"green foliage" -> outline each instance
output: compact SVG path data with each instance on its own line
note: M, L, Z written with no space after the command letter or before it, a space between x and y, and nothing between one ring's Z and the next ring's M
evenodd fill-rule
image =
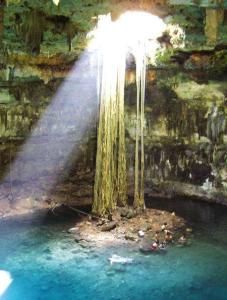
M164 67L164 66L172 64L171 63L171 58L174 53L174 50L171 48L167 48L165 49L161 49L158 51L157 52L155 59L155 65L158 67Z
M223 50L215 52L214 56L213 61L212 71L217 75L219 75L226 74L227 62L227 50Z
M166 92L173 89L173 88L177 86L181 83L189 81L189 80L188 76L184 73L179 72L179 71L174 74L171 70L171 72L169 72L168 76L162 77L164 76L159 77L157 83L158 87L165 90L165 92Z
M5 39L9 45L8 48L11 48L11 44L14 45L14 50L24 49L24 50L35 53L39 53L40 46L37 44L46 43L45 48L49 45L48 37L50 34L45 34L45 32L52 32L51 41L57 43L64 38L68 45L69 50L73 49L72 44L73 38L76 37L74 41L79 40L79 48L83 45L86 47L86 35L95 25L95 19L93 18L101 14L106 14L109 10L108 1L76 0L60 0L59 4L55 5L52 0L17 0L13 1L9 1L5 9L5 17L4 26L10 29L6 31ZM32 20L28 18L34 11L39 14L39 18L36 17L36 24L31 24ZM21 43L20 47L15 49L15 38ZM55 48L60 50L62 43L60 42L60 44ZM66 47L62 46L62 51L66 52ZM81 37L83 37L84 42L81 42ZM38 49L33 52L32 48ZM63 37L59 38L59 33ZM31 41L32 46L28 46ZM46 39L42 39L44 35ZM30 32L26 32L27 29Z
M23 0L6 0L7 5L12 4L21 4L19 3Z
M192 33L194 33L203 32L204 22L204 18L205 18L203 10L197 6L179 6L175 8L175 12L171 16L167 18L167 22L171 24L177 24L184 29L187 39L187 34Z
M193 33L193 32L189 34L187 34L186 44L186 48L190 49L191 48L195 49L193 48L202 49L204 47L206 47L206 38L204 34L200 33L201 34L197 33Z

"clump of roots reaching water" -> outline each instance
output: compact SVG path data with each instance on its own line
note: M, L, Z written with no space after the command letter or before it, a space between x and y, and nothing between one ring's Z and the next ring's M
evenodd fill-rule
M105 25L107 35L104 36L105 44L102 55L100 94L100 111L98 133L95 182L94 192L93 213L100 215L104 215L111 212L115 209L117 204L126 205L127 203L126 161L125 140L124 109L124 91L125 79L126 57L128 52L134 55L136 66L137 104L136 113L136 130L135 153L135 180L134 203L134 208L144 208L144 112L147 50L146 42L149 38L146 34L141 36L140 32L134 35L132 26L139 26L139 24L132 24L125 35L121 35L121 29L114 29L109 25L112 24L110 17ZM155 21L163 30L163 25L156 17L152 16L151 22ZM126 40L130 31L130 41L130 46ZM145 28L151 28L151 24L146 24ZM143 15L141 20L146 19L148 15ZM109 35L112 39L107 39Z
M115 208L117 204L125 205L127 201L126 190L126 168L125 145L124 109L124 94L125 72L125 54L123 50L119 48L117 52L113 54L108 48L103 54L100 95L100 112L98 134L98 140L96 162L95 186L94 195L93 212L99 215L103 215L110 212Z

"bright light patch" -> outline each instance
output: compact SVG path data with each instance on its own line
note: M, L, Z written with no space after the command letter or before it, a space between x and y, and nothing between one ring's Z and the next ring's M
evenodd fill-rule
M119 19L112 23L111 14L99 16L99 21L96 29L93 33L94 37L94 43L96 48L101 49L106 53L108 48L109 55L116 54L116 51L119 51L119 48L124 49L124 51L128 53L135 54L138 50L138 48L143 47L145 51L148 58L154 58L156 51L159 46L157 39L166 29L166 25L161 18L158 17L146 12L127 12L122 15Z
M13 281L9 272L4 271L0 270L0 295L1 297L10 285L12 282Z
M53 0L53 3L58 6L58 3L59 5L60 0Z
M160 36L165 29L166 27L165 23L160 18L149 13L143 12L126 12L126 13L122 15L116 23L117 26L120 34L126 39L126 43L130 44L131 42L132 44L136 41L142 41L146 40L155 39Z

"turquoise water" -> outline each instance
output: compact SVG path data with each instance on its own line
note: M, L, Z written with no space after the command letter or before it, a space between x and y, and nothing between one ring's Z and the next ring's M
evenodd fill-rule
M72 300L99 299L126 300L171 299L177 300L184 299L227 299L227 211L217 207L213 208L206 205L188 203L184 202L177 206L179 213L186 217L191 216L189 220L194 229L194 235L191 246L182 248L170 247L165 255L144 255L135 250L119 247L95 250L84 249L77 245L72 238L66 231L75 222L70 218L38 218L31 220L0 223L0 269L10 272L13 279L12 283L0 300ZM128 265L109 265L108 258L113 254L134 258L134 264ZM154 202L153 206L164 206L172 210L176 202L166 205L161 202Z

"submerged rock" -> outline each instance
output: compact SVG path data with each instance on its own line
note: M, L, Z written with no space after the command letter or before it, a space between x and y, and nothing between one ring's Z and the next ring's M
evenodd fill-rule
M79 245L83 248L90 248L92 245L88 242L84 240L81 240L79 243Z
M43 253L50 254L51 252L52 251L48 248L45 248L43 251Z
M48 260L49 261L53 259L52 257L48 255L47 257L46 255L46 260Z
M79 243L84 240L79 234L75 234L77 235L74 235L74 240L78 243Z
M151 241L146 241L142 243L141 243L139 247L139 250L143 253L150 253L151 251L151 243L152 245Z

